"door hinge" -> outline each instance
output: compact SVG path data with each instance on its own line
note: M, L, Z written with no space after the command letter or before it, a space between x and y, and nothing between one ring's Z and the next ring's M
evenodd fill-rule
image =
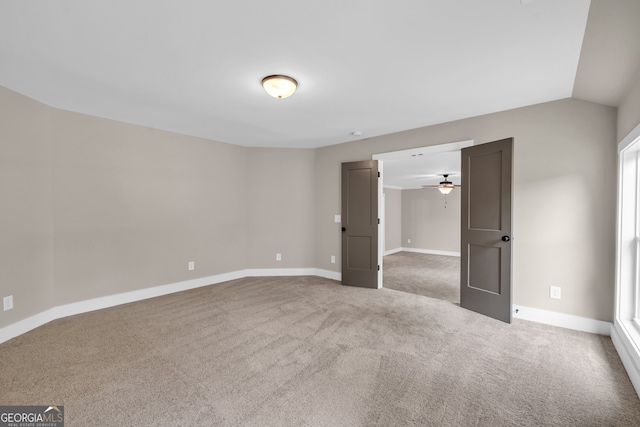
M378 218L378 226L380 223L380 218Z
M378 271L380 271L380 265L377 266Z
M378 174L377 172L379 179L381 176L381 175L379 171L378 170Z

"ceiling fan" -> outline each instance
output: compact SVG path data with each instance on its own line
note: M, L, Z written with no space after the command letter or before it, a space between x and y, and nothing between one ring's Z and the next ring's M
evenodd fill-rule
M453 182L449 181L448 178L449 174L443 174L444 180L442 181L437 185L423 185L422 188L438 188L441 193L445 195L449 194L455 187L461 187L458 185L453 184Z

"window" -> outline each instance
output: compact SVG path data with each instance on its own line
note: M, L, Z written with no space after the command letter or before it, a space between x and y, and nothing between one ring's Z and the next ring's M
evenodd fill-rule
M633 384L640 395L640 124L618 145L618 203L617 226L616 273L616 290L614 327L612 331L612 338Z

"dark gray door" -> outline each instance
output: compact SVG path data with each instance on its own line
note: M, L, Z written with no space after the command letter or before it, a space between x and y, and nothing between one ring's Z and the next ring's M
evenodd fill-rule
M342 226L342 284L345 285L372 288L378 288L378 164L377 160L342 163L342 210L341 214Z
M462 149L461 234L461 307L510 323L512 319L512 288L511 281L512 251L511 247L512 217L512 176L513 138L501 140Z

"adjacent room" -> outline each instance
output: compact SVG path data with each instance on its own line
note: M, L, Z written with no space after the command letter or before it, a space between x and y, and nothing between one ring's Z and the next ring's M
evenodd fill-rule
M640 286L638 282L640 99L640 2L633 0L505 0L294 2L289 0L229 2L195 0L107 2L59 1L0 3L0 298L0 424L28 409L58 416L70 426L139 425L383 426L640 425ZM472 288L459 274L468 249L464 242L466 191L479 180L467 163L448 165L443 158L511 140L509 183L510 232L499 244L509 252L506 287L486 294L508 295L508 318L504 322L461 306L461 294ZM379 200L369 206L376 239L370 239L371 255L345 259L344 165L364 161L380 166ZM342 285L350 268L366 270L376 282L372 289ZM404 153L410 163L396 163L392 153ZM355 206L371 201L355 194Z
M383 161L384 212L383 217L384 236L383 283L384 288L441 299L459 305L460 301L460 247L461 195L460 186L461 164L461 149L473 145L473 141L463 141L382 154L374 157Z

